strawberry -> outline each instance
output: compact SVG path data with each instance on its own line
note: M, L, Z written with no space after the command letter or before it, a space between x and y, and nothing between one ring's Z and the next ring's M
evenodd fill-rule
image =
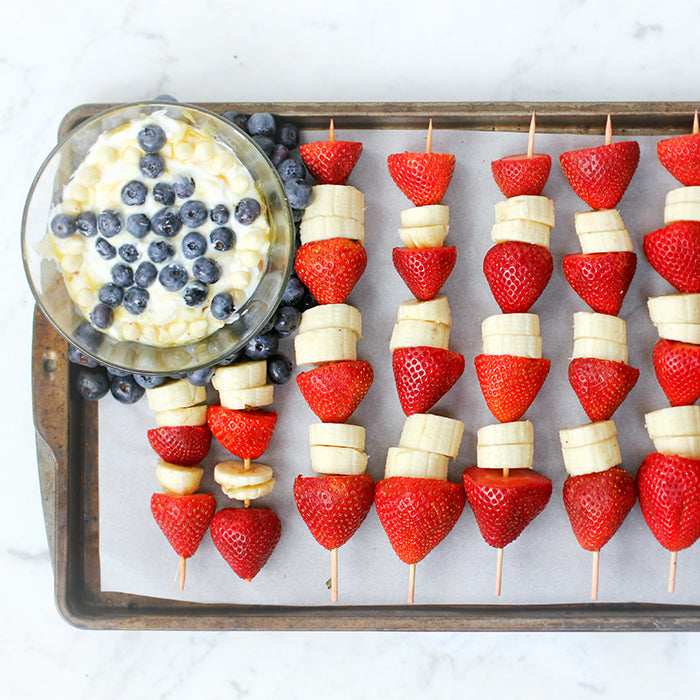
M327 140L328 141L305 144L299 146L299 153L308 170L317 181L322 184L344 185L362 153L363 144L359 142Z
M348 541L364 521L372 504L374 495L374 482L368 474L358 475L329 475L306 478L300 475L295 479L293 491L297 509L316 541L328 550L338 548Z
M299 388L308 405L322 422L343 423L347 421L368 392L374 377L370 363L365 361L341 361L320 366L316 368L299 374L296 379Z
M210 494L196 494L179 496L167 494L154 493L151 498L151 511L156 522L177 554L184 558L189 558L194 554L208 528L216 507L215 497Z
M700 537L700 461L657 453L652 453L646 457L637 474L637 482L639 501L644 518L655 537L663 547L672 552L678 551L689 547Z
M683 342L664 339L660 339L655 345L652 355L653 363L657 379L661 387L672 406L693 405L700 397L700 346Z
M700 222L694 221L680 221L671 223L665 227L649 233L644 236L643 246L647 259L654 269L667 281L681 293L695 293L700 292Z
M553 267L553 260L550 251L546 247L519 241L508 241L494 245L487 253L483 263L483 270L494 297L503 313L526 313L539 297L551 278Z
M462 355L445 349L422 346L395 349L392 354L392 366L400 404L405 414L425 413L441 398L448 392L464 372L465 360Z
M581 547L588 551L598 551L607 543L619 528L636 502L636 483L633 477L620 467L614 467L603 471L568 477L563 486L563 501L575 536Z
M560 161L564 174L575 193L593 209L613 209L620 201L636 170L640 156L639 144L635 141L623 141L589 148L566 152L560 155Z
M661 163L675 179L685 186L700 186L700 133L692 133L659 141L657 145L657 154Z
M492 547L503 548L517 538L527 526L546 506L551 496L552 485L549 479L530 469L512 470L508 477L504 476L501 469L489 469L472 466L463 471L463 484L469 504L473 512L482 537Z
M165 461L175 465L188 466L196 465L205 458L209 451L211 443L211 431L207 425L200 426L165 426L148 430L147 434L149 442L156 453Z
M451 273L455 265L457 253L455 246L417 249L395 247L392 252L392 259L395 268L414 296L421 301L428 301L436 296Z
M616 316L619 312L636 269L637 259L635 253L627 251L581 254L570 254L563 257L563 269L565 277L572 288L594 312Z
M491 166L494 179L497 185L506 198L524 195L536 196L540 195L548 179L551 168L551 157L547 154L534 154L530 156L524 154L505 157L491 162Z
M405 152L388 155L388 166L390 175L401 190L416 206L439 204L443 198L449 185L454 172L455 164L455 156L450 154L420 152L416 153Z
M392 477L378 482L375 491L375 506L382 526L385 531L396 554L405 564L414 564L420 561L449 534L461 515L466 501L463 491L458 484L432 479L401 477Z
M334 238L306 243L297 249L295 267L297 274L320 304L344 303L366 268L367 256L365 249L361 243L345 238Z
M241 578L249 582L254 578L268 560L275 548L281 536L281 523L275 512L267 508L224 508L216 513L212 519L210 528L212 539L217 549L235 573Z
M637 382L640 374L639 370L624 363L596 358L575 358L569 363L568 374L570 384L591 422L606 421L611 417Z
M244 459L256 459L262 455L270 442L277 420L277 412L258 409L248 411L228 409L218 405L210 405L207 410L207 420L212 433L223 446L232 453Z
M546 378L550 368L550 360L543 358L532 358L510 355L487 355L481 354L476 356L474 361L480 386L488 407L496 419L502 422L510 422L519 420L534 400Z

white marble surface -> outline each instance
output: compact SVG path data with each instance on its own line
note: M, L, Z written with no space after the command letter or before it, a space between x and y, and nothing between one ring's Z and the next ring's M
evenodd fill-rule
M615 3L579 0L528 4L505 0L496 4L385 2L356 0L347 7L319 2L278 4L212 0L197 3L160 0L115 3L38 0L3 6L3 38L0 44L0 151L3 155L2 208L4 266L0 280L1 320L8 334L2 347L4 400L0 425L4 456L5 496L0 514L1 697L74 697L78 698L185 697L197 690L226 691L231 697L314 697L331 693L337 698L434 696L450 692L548 697L558 693L567 698L690 697L697 682L700 639L696 634L209 633L85 632L71 628L57 614L39 496L31 415L29 358L32 301L19 262L19 225L23 200L35 170L51 147L62 115L77 103L139 100L167 91L184 100L290 101L571 100L697 100L697 29L700 10L692 1Z

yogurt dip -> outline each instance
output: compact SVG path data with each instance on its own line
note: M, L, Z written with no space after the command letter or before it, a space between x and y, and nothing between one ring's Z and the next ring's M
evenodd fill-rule
M50 255L58 261L70 296L91 324L117 340L128 340L155 346L179 345L203 338L239 317L237 311L252 294L264 273L270 248L270 227L265 203L256 188L253 178L235 155L209 136L185 123L167 116L164 110L139 118L100 135L61 192L61 201L51 210L48 239Z

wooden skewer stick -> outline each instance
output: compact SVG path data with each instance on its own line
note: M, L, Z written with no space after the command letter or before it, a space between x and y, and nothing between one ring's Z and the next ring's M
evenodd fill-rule
M500 597L501 593L502 568L503 566L503 558L504 548L498 548L497 551L496 577L495 586L495 595Z
M338 549L334 547L331 551L331 602L336 603L338 602Z
M329 142L333 142L335 141L335 137L334 122L332 118L330 121L329 132L329 136L328 140Z
M178 566L175 578L177 582L179 580L180 587L181 593L184 589L185 580L186 574L186 557L180 556Z
M410 604L414 603L415 582L416 564L409 564L409 578L408 601Z
M244 458L244 462L243 463L245 472L246 471L250 470L251 465L251 461L250 458ZM245 499L244 502L244 508L249 508L250 506L250 499Z
M432 117L429 121L428 131L426 143L426 153L432 153L432 140L433 128Z
M605 130L605 136L604 145L612 145L612 132L611 117L608 113L607 120Z
M529 130L528 142L527 153L527 158L532 158L534 151L534 142L536 123L536 119L535 112L533 110Z
M700 124L698 116L698 111L696 108L694 115L694 117L692 131L693 134L697 134L700 133Z
M674 550L671 554L669 573L668 586L668 593L674 593L675 588L675 584L677 564L677 558L678 552Z
M596 549L593 553L592 575L591 592L591 600L596 601L598 597L599 564L600 551Z

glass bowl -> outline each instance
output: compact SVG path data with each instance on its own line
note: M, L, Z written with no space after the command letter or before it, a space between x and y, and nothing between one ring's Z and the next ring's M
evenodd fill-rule
M264 153L248 135L213 112L181 103L147 102L120 106L98 114L82 123L65 136L47 158L34 179L26 201L22 222L22 251L25 270L31 289L41 310L64 337L81 351L103 364L133 373L161 375L174 375L213 365L237 352L266 325L278 306L286 287L293 263L295 232L291 210L279 175ZM237 310L237 317L208 336L179 345L159 346L133 340L118 340L92 326L70 296L58 261L46 251L51 210L61 202L65 186L99 136L141 117L160 112L191 127L234 155L248 171L265 206L270 229L270 246L262 276L254 291Z

